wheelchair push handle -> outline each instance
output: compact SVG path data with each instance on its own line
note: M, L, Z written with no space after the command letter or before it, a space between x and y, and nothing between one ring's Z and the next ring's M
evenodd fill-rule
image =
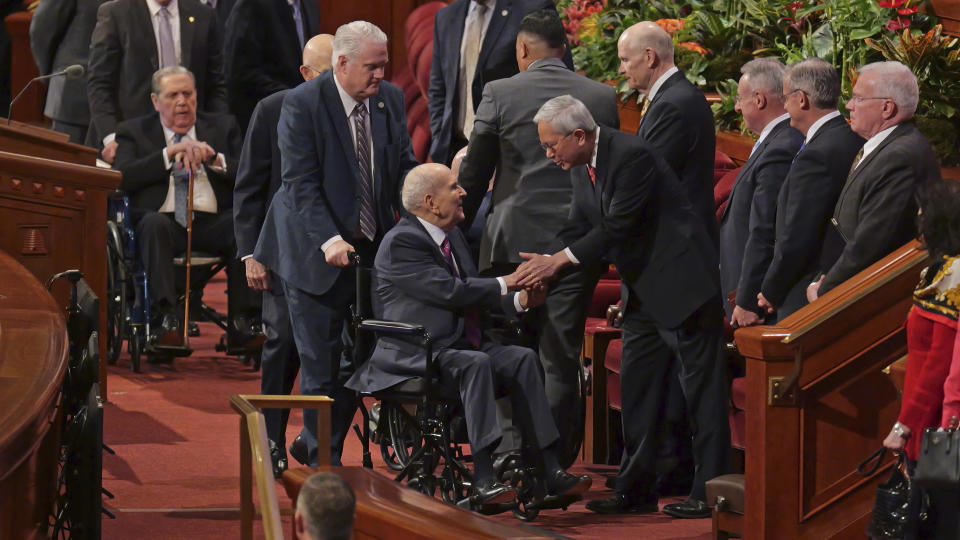
M351 251L347 255L351 265L360 266L361 262L361 258L359 254Z

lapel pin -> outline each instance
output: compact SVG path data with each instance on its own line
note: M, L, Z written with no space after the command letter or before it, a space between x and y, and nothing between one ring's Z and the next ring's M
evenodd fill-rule
M384 107L384 103L381 101L379 101L378 104L378 108L383 109Z
M505 17L508 15L508 10L505 9L501 11L501 15Z
M194 22L194 18L195 17L191 16L189 18L188 16L188 21L192 23Z

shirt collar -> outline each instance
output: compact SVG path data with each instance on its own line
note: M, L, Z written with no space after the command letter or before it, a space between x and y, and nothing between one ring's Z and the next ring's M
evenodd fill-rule
M173 139L175 135L175 132L164 125L161 120L161 124L164 134L165 140L168 145L173 143ZM197 140L196 131L196 125L194 124L183 137L192 140Z
M441 228L434 224L429 222L418 216L416 216L419 221L424 227L435 243L440 246L447 237L447 233L442 230Z
M822 116L810 126L807 132L804 144L809 143L818 130L826 123L836 117L840 116L840 112L836 110Z
M359 102L346 92L341 86L335 73L332 74L335 85L340 97L347 117L349 118L353 112L356 106ZM370 113L369 98L367 98L362 101L366 106L368 114Z
M661 87L669 77L680 70L675 66L673 66L660 76L657 80L652 86L646 96L648 101L652 101Z
M155 0L146 0L146 4L148 8L151 18L156 17L158 13L163 6ZM171 0L166 6L168 11L172 17L178 16L178 0Z
M863 146L863 153L861 158L861 162L885 140L900 124L896 124L877 133L868 139Z
M590 162L590 166L596 169L598 153L599 141L599 136L600 128L598 124L594 131L594 145Z
M773 129L775 127L785 120L788 120L790 117L789 113L785 113L770 121L762 130L755 144L755 147L759 145L769 134Z

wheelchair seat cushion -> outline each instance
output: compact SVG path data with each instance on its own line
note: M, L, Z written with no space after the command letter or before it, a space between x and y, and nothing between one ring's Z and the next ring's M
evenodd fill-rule
M191 255L190 260L191 266L210 266L223 262L222 258L214 254L197 251L194 250ZM174 265L179 266L185 266L186 262L186 254L184 253L174 258L173 261Z
M374 392L370 395L380 400L387 399L416 399L422 396L426 391L426 379L422 377L412 377L385 389ZM459 401L459 395L455 389L450 389L439 384L434 384L433 389L440 392L438 396L441 400Z

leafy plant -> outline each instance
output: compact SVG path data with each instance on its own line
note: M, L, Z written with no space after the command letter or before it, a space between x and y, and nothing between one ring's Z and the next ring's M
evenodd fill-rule
M717 130L733 130L745 132L745 128L742 124L742 117L735 109L738 84L736 80L728 79L716 85L716 90L720 97L720 101L711 104L711 108L713 112Z

